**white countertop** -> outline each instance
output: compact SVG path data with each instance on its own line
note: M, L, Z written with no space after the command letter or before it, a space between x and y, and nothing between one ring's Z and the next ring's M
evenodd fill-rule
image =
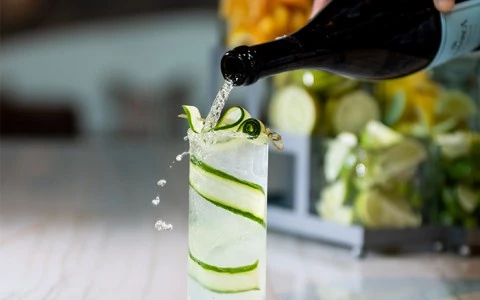
M133 139L128 141L113 140L100 142L1 141L0 269L0 299L186 299L186 271L188 198L187 165L184 161L175 163L172 169L167 168L175 156L188 148L178 141ZM448 254L411 254L392 257L372 255L361 261L353 259L347 250L268 231L268 271L269 299L315 300L386 299L424 300L429 299L480 299L480 258L467 259ZM152 226L158 218L173 224L173 231L157 232ZM161 190L155 184L160 177L168 180L167 186ZM155 208L150 202L160 192L161 204Z

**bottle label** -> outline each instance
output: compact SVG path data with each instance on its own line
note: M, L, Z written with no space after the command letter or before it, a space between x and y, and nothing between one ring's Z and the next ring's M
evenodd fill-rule
M480 45L480 0L469 0L457 4L452 12L445 14L441 14L442 32L442 38L439 50L428 68L431 68L437 66L453 58L469 53Z

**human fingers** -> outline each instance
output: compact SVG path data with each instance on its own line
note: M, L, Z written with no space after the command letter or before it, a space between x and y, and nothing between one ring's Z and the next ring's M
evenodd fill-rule
M455 0L434 0L435 7L441 12L445 12L443 13L449 12L454 8L455 4Z
M314 0L313 5L311 16L312 17L319 11L325 7L330 1L331 0Z

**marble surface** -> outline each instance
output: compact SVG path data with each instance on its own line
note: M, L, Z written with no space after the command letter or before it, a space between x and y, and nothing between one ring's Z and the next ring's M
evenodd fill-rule
M187 213L188 209L187 180L188 169L185 161L173 163L173 168L169 168L176 155L187 149L186 143L170 140L104 140L98 141L54 142L34 141L1 141L0 232L0 299L182 299L186 299ZM395 300L480 299L480 258L467 259L448 254L406 254L395 256L370 255L364 260L354 260L346 250L270 231L268 237L268 299L311 300L391 299ZM173 231L157 232L153 225L158 218L173 224ZM161 189L156 186L156 181L161 178L167 179L167 186ZM161 204L154 208L150 201L159 193Z

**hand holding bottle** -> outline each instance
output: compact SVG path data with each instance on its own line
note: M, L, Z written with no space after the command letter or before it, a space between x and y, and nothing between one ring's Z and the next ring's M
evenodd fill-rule
M308 23L295 33L268 42L250 46L239 46L225 53L222 59L221 67L224 78L232 80L235 86L250 85L259 79L283 72L300 69L319 69L352 78L367 80L383 80L403 77L423 70L432 68L460 56L480 50L480 18L480 0L464 0L457 3L453 0L344 0L340 1L322 0L314 0L314 15Z

